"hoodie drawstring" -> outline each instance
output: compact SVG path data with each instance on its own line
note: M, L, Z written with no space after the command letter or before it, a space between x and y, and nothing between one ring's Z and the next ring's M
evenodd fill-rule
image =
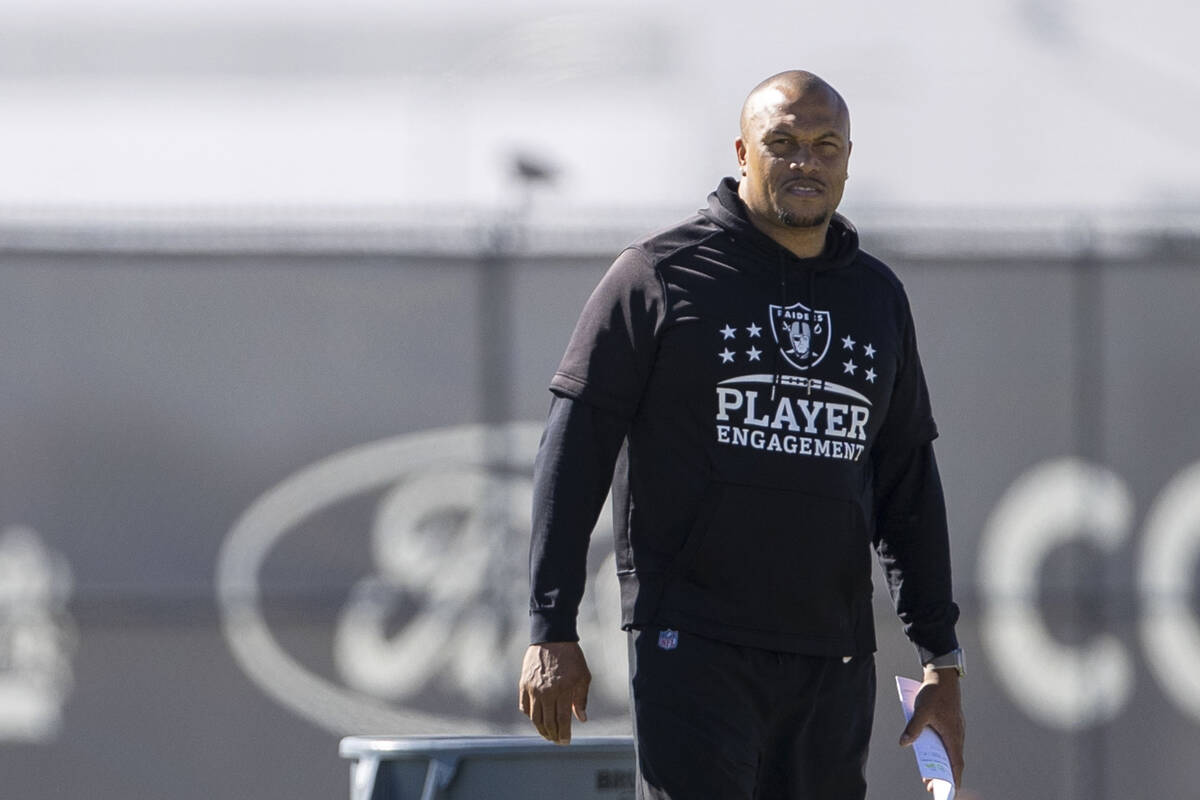
M787 289L786 266L782 251L779 251L778 257L780 288L780 295L779 300L781 309L787 309ZM771 401L774 402L781 379L780 361L781 355L780 347L776 347L773 359L774 372L771 393Z
M811 269L807 271L807 281L805 297L804 299L806 304L813 316L813 329L814 333L820 333L816 316L817 312L815 296L815 270ZM805 381L807 395L811 397L812 391L812 379L810 378Z

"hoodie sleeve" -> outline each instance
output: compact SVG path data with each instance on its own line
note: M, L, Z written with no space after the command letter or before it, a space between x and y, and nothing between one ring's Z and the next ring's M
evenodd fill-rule
M535 464L530 567L531 642L577 641L576 616L585 585L588 543L612 480L614 466L653 364L662 317L664 291L655 270L640 251L630 248L620 254L587 301L550 388L555 395Z
M530 551L530 598L531 642L577 641L576 616L585 586L588 543L611 483L614 466L629 425L614 414L585 403L556 395L552 400L548 421L534 465L532 532Z
M897 612L906 635L916 647L922 663L958 647L954 626L960 612L953 601L948 529L944 497L932 444L937 432L930 408L928 393L917 350L911 315L906 301L902 363L896 379L892 400L873 456L875 527L874 543Z
M901 331L900 359L887 413L879 434L877 448L884 451L899 451L908 450L937 438L938 432L932 413L928 390L917 346L915 330L910 307L902 291L899 311Z
M951 570L945 504L932 444L928 442L906 451L881 455L875 459L875 492L876 526L874 544L887 581L890 594L906 635L916 647L922 663L958 647L955 631L959 610L952 598Z

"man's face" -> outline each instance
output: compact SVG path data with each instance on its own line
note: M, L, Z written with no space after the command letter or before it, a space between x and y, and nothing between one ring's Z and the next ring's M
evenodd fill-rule
M821 227L829 222L842 197L851 147L848 114L837 97L821 87L811 87L798 94L772 88L760 92L747 117L742 136L735 143L743 177L739 193L751 213L760 225L792 229Z

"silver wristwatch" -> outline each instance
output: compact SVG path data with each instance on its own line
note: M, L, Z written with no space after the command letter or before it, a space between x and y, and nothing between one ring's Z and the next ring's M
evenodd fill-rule
M960 647L947 653L935 657L924 663L923 667L935 669L950 668L955 668L960 677L965 677L965 663L964 652Z

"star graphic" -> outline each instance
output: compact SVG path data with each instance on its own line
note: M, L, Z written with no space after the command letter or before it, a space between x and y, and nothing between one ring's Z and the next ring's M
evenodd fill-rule
M843 362L844 374L849 374L853 375L858 366L851 360L846 361L848 362Z
M872 344L869 343L865 345L864 351L866 356L873 359L875 355L876 351Z
M747 353L748 359L750 361L759 361L760 359L761 351L756 348L752 347Z
M842 339L843 348L853 351L855 345L855 341L848 335Z
M868 382L873 383L875 382L877 376L875 372L872 367L872 369L868 369L864 376Z
M753 323L747 328L748 333L751 338L756 338L760 336L762 328Z
M727 324L724 329L719 330L725 340L734 338L736 331L731 325Z
M733 361L735 354L727 348L718 354L721 358L723 363L729 363Z

